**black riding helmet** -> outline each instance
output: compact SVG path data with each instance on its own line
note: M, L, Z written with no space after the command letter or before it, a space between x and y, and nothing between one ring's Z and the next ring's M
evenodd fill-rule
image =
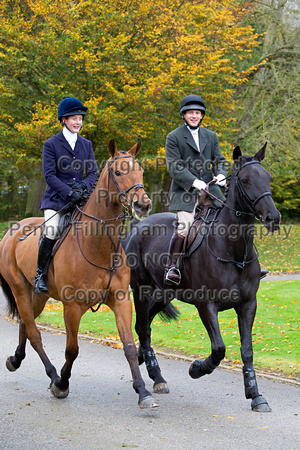
M183 99L180 105L180 114L181 114L189 110L200 110L205 116L206 107L204 101L200 96L194 95L189 95Z
M83 116L85 116L86 112L87 112L88 108L83 105L82 102L77 99L73 97L65 97L60 103L58 107L58 119L61 123L62 117L66 117L79 114Z

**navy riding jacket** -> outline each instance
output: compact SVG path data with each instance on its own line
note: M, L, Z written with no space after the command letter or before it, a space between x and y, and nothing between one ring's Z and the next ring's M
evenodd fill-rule
M97 166L92 148L92 142L78 135L74 151L73 151L62 132L52 137L45 142L43 146L43 171L45 180L48 186L45 191L43 198L41 202L40 209L52 209L57 211L69 203L67 196L71 189L68 183L75 181L80 182L84 181L89 191L97 179ZM83 179L84 174L87 176Z

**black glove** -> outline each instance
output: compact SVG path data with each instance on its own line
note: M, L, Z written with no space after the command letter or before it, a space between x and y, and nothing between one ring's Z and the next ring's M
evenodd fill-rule
M74 191L71 190L68 194L67 196L67 200L72 204L74 205L81 202L83 199L82 194L78 192Z
M86 192L88 190L86 184L84 182L80 182L72 181L74 182L67 183L72 189L77 190L84 192Z

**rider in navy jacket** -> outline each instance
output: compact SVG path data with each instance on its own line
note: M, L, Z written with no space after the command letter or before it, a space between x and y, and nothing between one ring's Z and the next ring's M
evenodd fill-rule
M35 293L48 293L48 289L46 276L53 247L59 236L59 223L61 215L69 209L82 201L97 179L97 167L92 147L92 142L77 135L80 131L87 108L77 99L73 97L66 97L60 103L58 109L58 119L63 126L63 130L58 134L45 141L43 148L43 172L47 186L40 207L44 211L45 225L45 230L40 243L37 264L37 273L35 279Z
M71 189L69 183L76 182L81 183L83 180L83 174L86 174L84 182L88 191L92 188L97 176L97 169L91 141L90 141L78 135L74 150L73 151L62 132L52 137L44 143L43 150L43 171L45 180L48 186L47 187L40 206L41 209L49 209L59 210L70 202L68 195Z

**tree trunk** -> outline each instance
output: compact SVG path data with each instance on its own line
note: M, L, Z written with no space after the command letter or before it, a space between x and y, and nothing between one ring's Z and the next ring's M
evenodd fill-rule
M46 185L44 179L38 176L41 172L41 166L35 167L34 176L32 175L29 180L28 187L28 195L26 208L25 215L26 217L41 216L42 214L39 208L41 201L45 191Z
M144 183L147 187L148 192L152 202L152 209L151 213L156 213L169 211L169 208L167 206L167 197L170 185L171 180L169 175L165 172L158 171L158 170L151 169L144 172Z

